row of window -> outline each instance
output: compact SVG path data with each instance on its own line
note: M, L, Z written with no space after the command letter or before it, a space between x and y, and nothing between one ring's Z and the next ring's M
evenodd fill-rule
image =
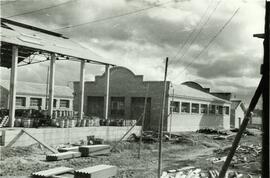
M229 115L229 108L228 106L224 106L211 104L210 105L206 104L202 104L185 102L181 102L181 113L187 113L202 114L215 114L222 115L224 114ZM171 101L170 106L171 112L173 112L180 113L180 102L176 101Z
M38 107L42 106L42 98L30 98L30 106L36 106ZM16 106L26 106L26 97L16 97ZM60 99L60 107L65 108L69 108L70 106L70 101L68 100L64 100ZM57 100L55 99L54 98L53 107L56 107ZM46 104L48 107L48 103L49 101L47 98L46 100Z

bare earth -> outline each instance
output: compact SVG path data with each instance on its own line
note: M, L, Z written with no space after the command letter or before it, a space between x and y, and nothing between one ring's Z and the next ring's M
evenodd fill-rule
M158 147L157 143L152 144L148 143L143 144L142 149L141 159L138 159L138 143L123 142L117 146L118 151L112 153L108 156L104 156L81 158L51 162L47 162L45 159L45 154L50 152L41 149L37 144L29 147L13 147L9 149L2 147L0 151L0 176L29 176L31 173L59 166L64 166L76 169L102 164L110 164L118 167L118 173L117 177L121 178L130 177L147 178L156 177L157 169ZM214 140L212 136L200 133L191 133L181 133L190 140L182 143L163 142L163 170L178 169L187 166L193 166L202 169L203 172L207 172L210 169L215 169L220 170L223 162L214 164L207 158L227 156L227 152L216 153L215 150L231 144L234 137L231 137L225 140ZM255 155L251 157L249 153L244 154L236 153L236 156L246 157L246 161L241 164L235 164L231 165L230 170L235 170L239 173L251 174L254 178L259 176L261 170L260 161L261 154ZM243 136L239 145L261 145L261 135L257 134L256 136Z

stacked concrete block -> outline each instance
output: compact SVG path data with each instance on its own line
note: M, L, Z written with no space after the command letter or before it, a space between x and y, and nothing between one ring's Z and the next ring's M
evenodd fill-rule
M117 168L116 166L106 165L98 165L96 166L90 167L74 171L74 178L109 178L115 176L116 176L117 172Z
M60 153L52 154L46 156L46 160L49 161L55 161L67 159L76 158L81 157L81 153L79 152L75 152L67 151L69 152L64 152Z
M76 147L72 147L58 148L59 153L60 152L65 152L70 151L75 152L79 152L79 146L74 146Z
M89 156L105 155L108 155L110 152L110 146L108 145L88 145L86 146L80 146L79 149L80 153L81 151L82 156L86 157Z
M55 167L57 168L49 169L47 170L34 173L32 173L32 177L35 178L44 178L57 176L57 175L66 173L74 171L74 169L73 168L63 167Z

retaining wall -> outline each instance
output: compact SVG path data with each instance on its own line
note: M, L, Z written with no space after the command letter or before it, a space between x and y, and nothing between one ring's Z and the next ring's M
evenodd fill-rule
M28 132L35 137L49 145L58 145L62 144L80 142L78 141L82 140L86 141L87 136L93 135L97 138L101 138L107 141L116 141L120 139L131 127L122 127L102 126L97 127L86 127L64 128L30 128L24 129ZM16 135L18 135L21 129L17 128L15 129L6 129L0 130L0 134L1 140L0 144L3 146L7 145ZM37 142L30 137L24 133L16 142L13 146L28 146ZM135 126L125 138L126 139L133 133L139 136L141 126Z

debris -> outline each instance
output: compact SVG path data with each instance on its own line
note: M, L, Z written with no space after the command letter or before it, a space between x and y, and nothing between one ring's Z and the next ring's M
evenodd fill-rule
M0 128L3 127L7 126L9 119L9 117L7 116L3 116L5 117L1 117L0 120Z
M90 167L74 171L74 178L107 178L111 177L116 176L117 172L117 168L116 166L106 165L98 165L96 166Z
M200 129L195 132L209 134L215 134L224 135L228 135L228 132L224 130L220 130L212 128L203 128L205 129Z
M57 168L49 169L47 170L34 173L32 173L32 176L35 178L43 178L55 176L59 174L61 174L73 171L74 170L73 168L63 167L55 167Z
M74 158L81 157L81 153L79 152L75 152L67 151L69 152L65 152L53 154L46 155L46 160L49 161L56 161L61 160Z

